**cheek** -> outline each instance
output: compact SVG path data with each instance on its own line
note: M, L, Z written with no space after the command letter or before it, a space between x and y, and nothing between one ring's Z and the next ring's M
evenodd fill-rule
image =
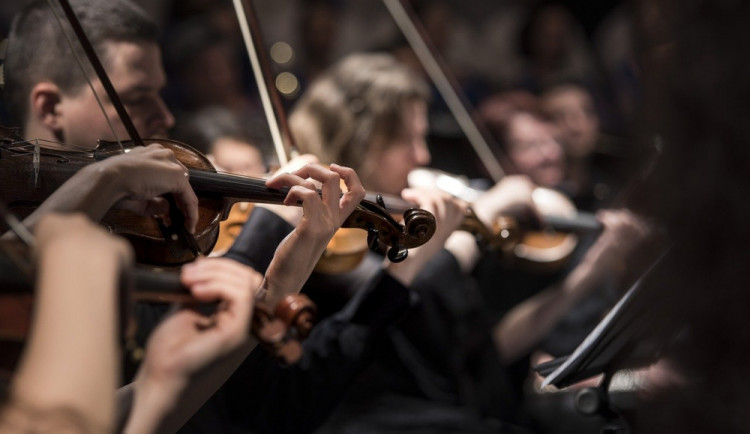
M395 194L399 194L401 190L407 186L407 178L408 174L414 167L409 162L408 156L407 152L400 151L398 147L385 152L375 161L373 178L377 179L376 183L379 190L384 193Z
M536 156L534 152L520 152L512 154L512 158L513 162L517 169L522 173L527 174L537 166L541 163L541 159Z

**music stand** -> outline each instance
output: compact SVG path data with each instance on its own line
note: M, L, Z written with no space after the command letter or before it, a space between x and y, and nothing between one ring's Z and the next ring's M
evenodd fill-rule
M607 395L610 381L615 372L624 369L642 368L654 363L679 329L680 321L675 321L675 316L665 316L666 308L673 298L675 289L666 284L668 276L658 271L670 268L662 266L669 262L668 253L664 253L649 268L625 293L605 317L571 354L533 367L536 372L545 377L542 387L552 385L562 388L600 374L605 375L598 389L583 389L576 397L576 404L580 412L590 415L601 414L611 423L602 432L628 432L627 425L617 409L611 407ZM669 313L679 313L675 310Z

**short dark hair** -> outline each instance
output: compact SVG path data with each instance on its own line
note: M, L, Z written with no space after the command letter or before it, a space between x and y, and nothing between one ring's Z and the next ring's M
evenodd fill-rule
M69 92L84 84L85 79L79 68L64 34L47 2L43 0L37 0L28 4L15 18L11 26L4 68L6 82L5 89L10 112L22 123L28 110L28 95L35 84L45 80L53 82L63 91ZM104 42L158 42L158 27L141 8L126 0L71 0L71 4L89 39L102 60L106 64ZM74 40L75 36L62 11L58 9L66 32ZM83 60L82 49L76 48ZM94 70L88 65L89 72ZM89 64L84 59L84 66Z

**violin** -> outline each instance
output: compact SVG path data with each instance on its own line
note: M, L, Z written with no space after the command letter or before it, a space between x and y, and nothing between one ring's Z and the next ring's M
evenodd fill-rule
M0 199L16 210L30 212L76 172L86 165L122 153L119 143L101 141L95 150L88 152L52 149L48 147L18 140L12 130L2 129L0 135L0 169L8 181L0 195ZM158 139L159 143L173 151L180 162L187 167L190 182L199 198L199 221L194 238L200 252L210 252L217 240L220 222L226 218L232 205L241 201L250 201L258 203L282 204L289 188L273 189L266 187L263 179L218 173L204 155L187 145L176 141ZM365 230L369 240L368 245L378 248L388 247L388 257L394 261L404 260L408 249L424 244L433 235L435 228L434 216L425 210L409 209L403 213L404 225L400 224L386 211L377 204L364 200L344 222L343 226ZM139 262L164 266L178 265L196 258L192 249L173 238L164 236L163 229L155 219L143 217L126 210L112 209L101 221L110 231L128 238L133 246ZM132 142L124 142L125 147L132 146Z
M593 214L578 211L571 201L561 193L548 188L536 187L532 193L532 200L543 221L542 228L539 222L507 215L499 216L489 227L479 219L470 206L459 228L473 234L481 247L488 250L501 252L503 260L509 265L518 265L530 271L545 272L554 272L564 265L572 255L578 243L578 235L585 233L596 233L603 229L602 225ZM413 170L408 177L411 186L437 188L471 204L478 199L482 191L472 188L462 179L439 171L421 168ZM411 204L397 197L388 197L383 204L385 208L394 212L398 212Z
M305 295L297 294L284 297L275 307L257 299L254 304L250 333L257 338L263 347L281 361L293 365L302 355L301 341L308 336L313 326L316 309L315 304ZM26 271L19 270L18 260L11 260L9 256L0 256L0 345L4 350L0 359L0 370L12 371L30 330L34 302L33 285L33 273L27 274L31 267L26 263L21 265ZM177 302L192 305L199 304L180 282L179 273L173 270L159 270L136 265L121 280L128 296L123 298L122 313L126 312L130 301L142 301L156 303L172 303ZM135 347L133 336L135 330L122 326L126 346L134 358L141 358L142 350ZM2 241L2 250L13 253L14 258L27 257L29 249L14 242ZM208 310L216 305L201 303ZM128 316L120 314L123 319Z

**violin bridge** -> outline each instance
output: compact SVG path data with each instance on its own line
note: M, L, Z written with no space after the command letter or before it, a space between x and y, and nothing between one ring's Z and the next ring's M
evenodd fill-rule
M34 152L32 162L34 173L35 180L34 183L35 187L38 187L38 181L40 169L40 148L39 139L37 138L34 142Z

